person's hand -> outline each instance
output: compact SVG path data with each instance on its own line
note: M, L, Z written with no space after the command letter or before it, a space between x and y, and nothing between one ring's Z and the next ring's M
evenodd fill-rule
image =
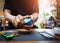
M22 21L23 17L20 15L16 15L18 16L13 16L12 20L12 24L17 28L17 26L22 24L23 22Z
M26 18L31 18L31 16L29 15L27 15L22 17Z
M32 13L34 14L30 15L30 17L32 20L32 24L29 26L24 26L27 27L33 27L35 22L37 21L38 17L38 13Z
M38 13L32 13L34 14L30 15L32 20L33 20L33 24L37 21L38 17Z
M14 15L12 19L12 23L17 29L17 22L18 18L15 16Z
M23 16L19 14L20 15L17 15L19 20L18 25L23 25L23 21L24 17Z

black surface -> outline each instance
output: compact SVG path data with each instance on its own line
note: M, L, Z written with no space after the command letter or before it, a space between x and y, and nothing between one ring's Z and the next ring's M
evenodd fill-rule
M17 41L53 41L57 40L58 42L58 39L54 38L53 39L44 37L45 36L40 35L40 33L39 32L35 32L27 33L19 32L19 36L17 36L10 40ZM0 36L0 41L5 41L6 39L4 37Z

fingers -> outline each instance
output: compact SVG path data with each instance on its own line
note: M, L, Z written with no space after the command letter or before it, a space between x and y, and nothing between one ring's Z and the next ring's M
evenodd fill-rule
M20 24L23 24L23 21L24 17L20 15L18 15L19 21L20 19Z
M17 23L15 19L15 18L16 17L12 18L12 24L16 27L17 27Z
M19 20L21 21L23 18L23 16L19 15L18 16Z
M12 24L16 27L22 23L22 21L23 17L20 15L16 15L18 16L14 16L12 19Z
M17 17L16 15L15 19L17 23L20 22L18 15Z
M30 18L31 16L30 15L26 15L26 16L23 17L25 18Z
M18 16L14 16L14 18L12 20L13 25L16 27L18 26L16 25L23 25L23 27L30 27L28 28L33 27L34 23L34 20L32 24L33 25L28 26L23 24L25 23L23 22L24 18L27 18L28 17L32 19L33 20L34 19L32 15L20 16L22 15L16 15Z

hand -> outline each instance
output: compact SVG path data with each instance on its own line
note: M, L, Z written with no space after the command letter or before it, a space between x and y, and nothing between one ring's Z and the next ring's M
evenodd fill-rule
M18 21L18 25L23 25L23 21L24 17L19 14L18 17L20 21L19 23Z
M31 18L31 16L29 15L27 15L22 17L26 18Z
M15 16L13 16L12 20L12 24L17 28L18 18Z
M27 27L33 27L35 22L37 21L38 17L38 13L32 13L34 14L30 15L30 17L32 20L32 25L30 26L24 26Z
M33 24L34 23L37 21L38 17L38 13L32 13L34 14L30 15L32 20L33 20Z
M23 17L20 15L16 15L18 16L14 16L12 20L12 24L17 28L17 26L22 24L23 22L22 21Z

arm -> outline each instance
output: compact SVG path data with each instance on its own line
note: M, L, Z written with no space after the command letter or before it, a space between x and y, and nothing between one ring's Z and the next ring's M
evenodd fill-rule
M4 17L10 22L12 22L12 18L13 18L16 17L11 15L11 11L7 9L5 9L4 12Z
M9 22L13 22L12 23L16 28L19 21L20 22L20 20L18 18L18 16L15 16L11 15L11 11L7 9L4 10L4 15L7 21L8 19Z

